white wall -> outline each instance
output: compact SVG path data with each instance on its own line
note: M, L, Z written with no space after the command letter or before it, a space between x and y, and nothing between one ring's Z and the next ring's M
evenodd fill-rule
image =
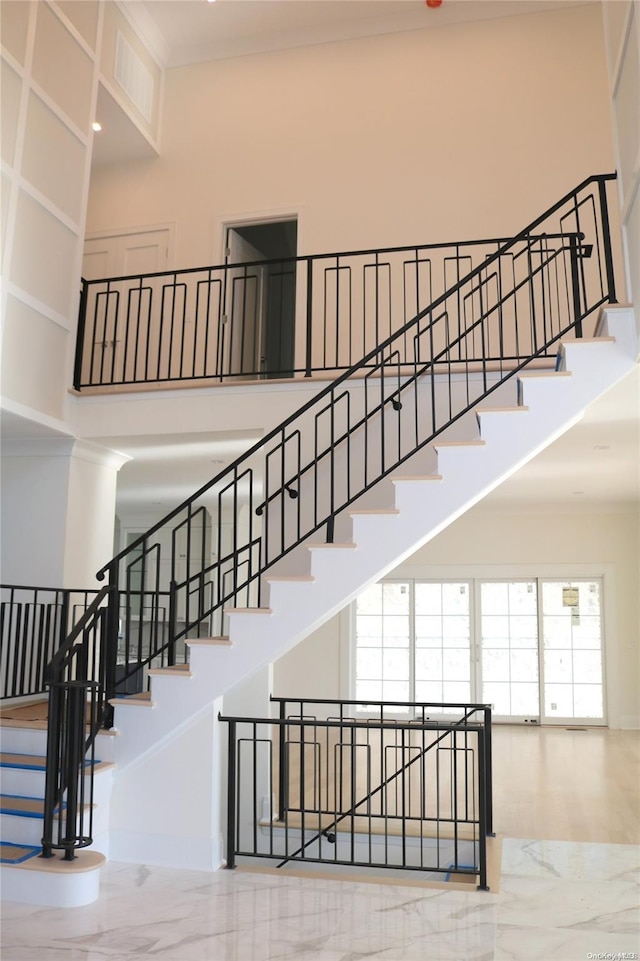
M626 246L629 289L626 296L637 304L640 298L640 2L636 0L619 0L602 4L604 18L610 89L612 121L616 147L616 161L619 173L618 185L624 237ZM640 312L636 311L636 319L640 330Z
M547 576L604 576L604 604L608 713L610 727L640 728L640 602L638 594L640 579L640 519L637 513L549 514L491 514L479 507L467 513L395 571L393 575L414 577ZM279 696L348 697L349 616L340 614L274 664L274 693Z
M2 106L3 192L2 397L24 406L35 419L45 415L63 420L76 327L80 266L84 236L92 138L91 126L97 92L97 49L101 11L99 2L84 2L78 27L69 16L78 5L18 2L2 4Z
M501 235L518 230L585 177L614 168L601 16L596 4L549 12L314 46L188 66L167 71L161 158L99 169L92 178L88 223L90 232L161 222L177 224L176 268L220 261L222 247L221 222L226 218L299 212L301 253Z

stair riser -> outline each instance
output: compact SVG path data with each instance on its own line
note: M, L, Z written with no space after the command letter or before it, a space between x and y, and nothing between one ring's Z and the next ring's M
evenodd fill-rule
M46 756L47 746L47 732L43 730L31 730L2 726L0 730L0 744L4 753ZM98 734L95 744L95 756L97 761L115 761L116 737L109 734Z
M3 794L31 797L44 797L45 787L45 772L14 768L2 766L0 770L0 777ZM94 800L97 804L108 798L112 782L112 769L97 770L94 776ZM88 775L85 779L85 793L89 790L90 780Z
M28 817L2 813L0 817L0 837L5 841L21 844L41 845L43 825L43 817ZM92 837L95 845L95 838L108 832L108 808L103 804L100 808L97 804L94 808ZM85 825L85 830L88 829L88 821Z

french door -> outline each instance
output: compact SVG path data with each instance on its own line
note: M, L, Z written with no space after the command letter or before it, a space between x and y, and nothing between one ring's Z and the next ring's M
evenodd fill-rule
M496 720L536 723L605 723L602 640L602 586L599 579L559 579L532 578L515 580L387 581L371 586L356 600L354 629L355 643L354 696L360 700L409 700L451 703L492 703Z

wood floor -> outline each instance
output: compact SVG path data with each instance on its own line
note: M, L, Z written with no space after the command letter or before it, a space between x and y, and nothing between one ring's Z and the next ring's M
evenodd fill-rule
M496 832L508 837L627 844L640 844L640 732L589 728L583 732L551 727L542 728L496 725L493 730L494 786L494 819Z

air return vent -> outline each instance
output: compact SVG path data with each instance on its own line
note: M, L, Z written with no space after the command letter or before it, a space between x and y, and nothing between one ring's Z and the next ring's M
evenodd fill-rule
M152 116L154 81L152 75L119 30L117 32L114 71L114 78L130 100L147 122L151 122Z

